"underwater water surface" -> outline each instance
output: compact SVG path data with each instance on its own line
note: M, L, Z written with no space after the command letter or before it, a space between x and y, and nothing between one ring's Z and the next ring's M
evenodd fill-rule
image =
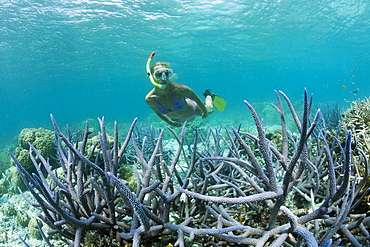
M289 0L258 0L172 1L138 0L134 1L116 0L109 1L69 0L43 1L13 0L2 0L0 4L0 143L0 147L5 145L25 127L44 127L52 129L49 114L53 114L60 125L78 123L86 119L105 116L107 121L130 122L136 117L145 122L152 113L143 98L153 88L146 75L145 64L150 52L157 52L154 61L169 61L178 77L176 81L187 85L200 95L203 90L208 88L225 98L228 103L225 112L212 114L213 121L221 123L229 117L248 115L243 99L253 102L275 102L274 90L283 90L293 100L301 100L304 88L315 95L315 102L326 102L349 106L349 102L369 95L370 41L370 3L366 0L315 0L311 1Z

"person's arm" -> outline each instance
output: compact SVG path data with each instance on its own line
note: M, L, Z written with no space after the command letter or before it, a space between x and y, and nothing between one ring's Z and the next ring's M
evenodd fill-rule
M157 106L155 102L156 102L156 96L150 93L145 97L146 102L155 113L163 120L172 126L177 127L181 127L182 125L182 124L178 122L174 122L169 118L165 115L159 113L158 110Z
M169 118L165 115L159 114L161 113L156 112L157 115L163 120L172 126L176 127L180 127L183 125L179 122L174 122Z
M183 96L188 98L196 102L199 107L202 111L202 117L203 119L207 118L208 114L208 112L204 103L196 93L190 88L186 86L182 85L183 87L181 88L182 94Z

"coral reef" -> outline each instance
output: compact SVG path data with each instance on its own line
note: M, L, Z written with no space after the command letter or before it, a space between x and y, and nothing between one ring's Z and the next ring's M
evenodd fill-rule
M13 149L10 147L6 147L8 148L2 149L0 151L0 174L4 173L6 169L8 169L10 166L10 162L8 161L12 160L9 158L9 155L7 151L9 149Z
M109 235L103 236L102 236L97 232L96 232L91 231L87 233L84 239L84 243L83 246L86 247L103 247L107 246L114 247L118 247L122 246L121 244L117 242L113 237L112 239Z
M29 171L34 172L33 162L30 157L29 152L29 144L30 144L37 148L39 152L43 157L48 159L51 158L51 162L53 162L53 158L56 154L55 137L53 131L42 128L24 128L20 133L18 138L18 142L19 146L15 149L15 154L18 160L22 163L24 168Z
M0 217L1 221L0 228L0 247L17 246L25 246L20 243L19 236L25 236L28 242L29 246L44 246L42 241L34 239L30 234L27 227L29 222L29 218L36 218L37 213L39 213L39 210L31 206L22 198L20 194L14 194L10 195L3 195L2 199L6 198L8 199L0 201ZM25 194L31 196L30 192L26 190Z
M17 214L17 220L20 225L24 227L28 226L28 225L30 221L30 216L24 212L22 212L18 211Z
M236 128L222 132L220 128L213 129L209 127L206 133L196 131L191 144L186 142L186 125L179 134L169 128L177 142L177 147L170 159L165 159L163 129L158 133L150 132L142 139L135 130L135 120L123 141L119 142L118 126L114 124L113 146L109 143L103 118L100 121L99 147L88 152L86 146L90 133L87 122L82 142L72 143L70 135L62 132L52 116L52 121L58 136L57 147L61 173L57 173L36 147L30 145L30 154L37 174L30 174L10 151L20 175L36 202L24 197L32 206L41 210L39 216L51 229L47 235L56 235L68 244L77 247L88 243L91 237L104 239L108 236L112 241L110 246L157 246L172 245L181 247L205 243L209 246L230 246L236 244L262 247L287 245L334 246L349 244L354 247L370 245L369 236L370 217L365 214L352 214L364 197L357 198L359 191L363 190L368 178L353 176L353 165L361 165L368 169L368 161L361 152L354 152L352 142L352 131L346 132L342 147L339 137L328 140L325 129L314 131L320 114L319 109L310 122L309 118L312 101L305 90L304 95L302 119L300 120L288 97L282 92L276 92L278 104L274 106L280 116L281 131L278 146L267 138L262 124L254 108L249 102L245 102L253 117L257 130L256 136ZM137 189L133 192L121 179L122 175L118 172L124 158L133 149L137 160L133 165ZM300 135L295 138L287 129L282 97L286 101ZM96 151L102 154L93 161L89 158ZM299 197L298 204L289 200ZM46 170L48 177L41 171L40 166ZM357 159L352 158L357 153Z
M8 194L17 193L18 191L18 187L22 189L24 189L26 188L19 175L16 168L14 166L7 169L0 180L0 194Z
M326 128L330 131L331 130L336 130L341 122L344 109L336 103L331 104L327 103L320 103L318 106L324 117L325 115L325 119L323 119L322 124L324 126L319 125L320 128Z
M370 154L370 97L362 100L353 101L350 108L344 112L343 117L342 123L342 127L348 130L352 130L354 138L355 138L358 146L367 153Z
M362 155L358 157L364 157L366 159L370 159L370 98L366 98L362 100L353 101L350 108L345 111L343 115L343 119L341 123L341 127L346 130L352 130L354 138L354 143L358 148L359 152L362 152ZM370 197L367 193L367 190L370 185L370 181L368 181L363 187L357 196L359 198L364 196L364 199L359 210L357 211L370 213ZM355 165L354 169L357 176L364 178L369 176L369 172L366 166L363 166L361 162L356 163L360 165ZM359 158L355 156L355 160L358 160Z
M38 239L42 239L42 236L40 231L39 230L37 220L36 218L31 218L33 219L30 219L27 226L31 236L34 238Z

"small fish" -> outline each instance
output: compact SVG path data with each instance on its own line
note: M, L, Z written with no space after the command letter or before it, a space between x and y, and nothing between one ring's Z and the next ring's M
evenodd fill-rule
M351 91L349 92L355 94L359 92L360 89L358 87L357 90Z
M347 88L347 86L345 85L340 86L343 88Z
M356 75L351 75L352 78L356 77L354 76Z
M352 82L351 80L351 84L354 85L355 83L356 82Z
M350 70L350 73L354 73L355 71L354 70Z

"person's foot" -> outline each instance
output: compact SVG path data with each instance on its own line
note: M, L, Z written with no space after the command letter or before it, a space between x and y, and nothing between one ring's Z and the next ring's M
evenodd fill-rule
M205 98L208 96L211 96L213 101L214 96L211 92L210 89L205 89L207 90L203 91L203 93L202 93Z

